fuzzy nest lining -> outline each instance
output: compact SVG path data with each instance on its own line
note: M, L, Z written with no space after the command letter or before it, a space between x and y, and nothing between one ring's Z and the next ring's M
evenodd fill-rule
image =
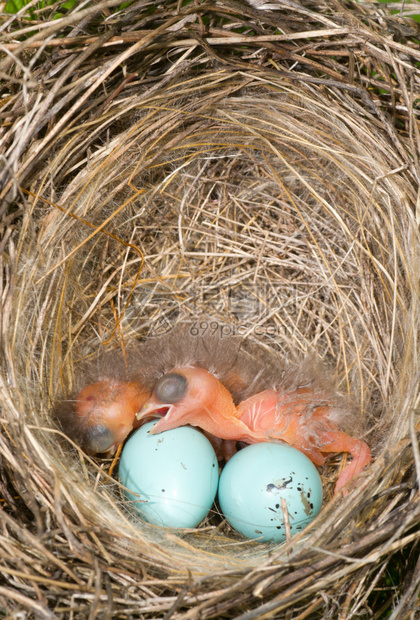
M419 384L419 238L416 211L419 172L416 98L419 94L419 53L404 34L383 35L398 22L367 7L330 1L293 9L279 4L271 11L237 3L155 9L140 4L113 14L115 1L71 12L61 25L53 22L18 45L15 30L1 67L15 89L4 103L6 168L3 172L3 255L1 491L3 496L0 607L10 613L25 609L44 617L156 617L191 618L334 617L347 618L387 608L379 592L393 556L401 554L401 582L393 590L394 617L415 610L419 586L420 460L417 440ZM211 517L197 530L173 532L143 523L125 506L113 460L90 459L65 437L51 415L56 400L75 389L86 361L92 369L106 350L121 356L132 343L163 335L186 321L199 337L239 338L289 365L310 355L327 362L337 378L338 389L354 403L353 431L370 445L375 459L346 497L331 498L329 490L343 458L334 459L323 471L326 485L325 507L313 523L285 545L248 542ZM110 28L83 39L78 29L97 28L106 14ZM52 38L48 52L38 45L46 31ZM49 87L45 93L36 89L41 76ZM74 42L54 43L61 34ZM19 62L29 67L22 77Z

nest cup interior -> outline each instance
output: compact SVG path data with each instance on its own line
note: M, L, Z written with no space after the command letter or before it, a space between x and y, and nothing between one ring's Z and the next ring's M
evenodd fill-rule
M320 88L248 74L246 78L230 71L214 71L203 77L190 77L157 95L120 104L111 131L93 137L81 129L77 144L67 141L38 176L47 187L54 178L53 201L67 212L34 198L17 249L21 256L16 308L24 319L17 324L13 344L16 360L16 384L29 393L28 416L29 432L45 465L61 482L64 496L80 519L113 534L108 544L112 553L135 549L150 558L151 564L193 569L206 574L218 568L259 564L273 545L245 542L229 532L210 527L181 535L138 521L124 503L117 481L106 476L110 464L89 459L66 441L60 441L51 416L51 405L58 397L71 391L81 362L94 359L104 350L164 333L183 320L193 321L201 332L228 329L292 362L314 351L337 373L339 389L357 402L356 434L367 440L377 461L408 433L410 408L418 369L415 332L418 317L416 236L413 212L413 185L384 133L365 116L356 117L340 100ZM346 499L331 502L312 525L294 539L295 548L309 540L344 538L354 520L366 519L367 510L381 511L380 493L396 473L373 465ZM88 159L75 164L77 149L89 140L93 147ZM370 498L379 493L375 506L353 509L355 497Z

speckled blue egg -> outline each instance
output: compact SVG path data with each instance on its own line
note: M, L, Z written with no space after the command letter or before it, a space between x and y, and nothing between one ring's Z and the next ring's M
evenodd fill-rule
M131 491L123 491L140 516L150 523L171 528L189 528L196 527L208 513L213 503L217 491L219 475L218 461L211 443L201 432L186 426L154 435L149 432L157 421L153 421L142 426L128 439L122 451L119 468L120 482Z
M259 443L248 446L236 453L225 466L220 476L218 496L221 510L232 527L247 538L268 541L281 542L285 540L285 532L281 499L286 499L292 535L300 531L319 513L322 503L322 484L318 471L306 455L289 445L278 443Z

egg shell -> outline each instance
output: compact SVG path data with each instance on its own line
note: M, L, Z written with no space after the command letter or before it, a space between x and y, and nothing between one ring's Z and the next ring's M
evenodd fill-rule
M306 455L289 445L280 443L259 443L248 446L236 453L225 466L220 477L218 495L221 510L232 527L247 538L268 541L281 542L286 540L281 499L286 499L292 535L299 532L319 513L322 503L322 484L318 471Z
M149 432L156 421L145 424L133 433L124 446L120 459L119 474L121 483L133 493L123 491L140 516L152 524L174 528L195 528L209 512L217 492L219 473L218 462L212 445L202 433L190 427L182 427L154 435Z

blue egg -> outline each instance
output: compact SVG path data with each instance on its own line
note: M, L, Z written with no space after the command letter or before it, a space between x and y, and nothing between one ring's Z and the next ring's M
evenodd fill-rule
M157 421L153 421L144 425L134 432L124 446L120 460L119 473L121 483L132 492L124 491L141 517L153 524L173 528L189 528L196 527L208 513L213 503L217 491L219 475L218 461L211 443L202 433L190 427L183 427L153 435L150 430Z
M248 446L236 453L225 466L220 476L218 496L221 510L232 527L247 538L268 541L281 542L286 540L281 499L286 499L289 519L292 534L299 532L319 513L322 503L322 484L318 471L306 455L287 444L275 443L259 443Z

